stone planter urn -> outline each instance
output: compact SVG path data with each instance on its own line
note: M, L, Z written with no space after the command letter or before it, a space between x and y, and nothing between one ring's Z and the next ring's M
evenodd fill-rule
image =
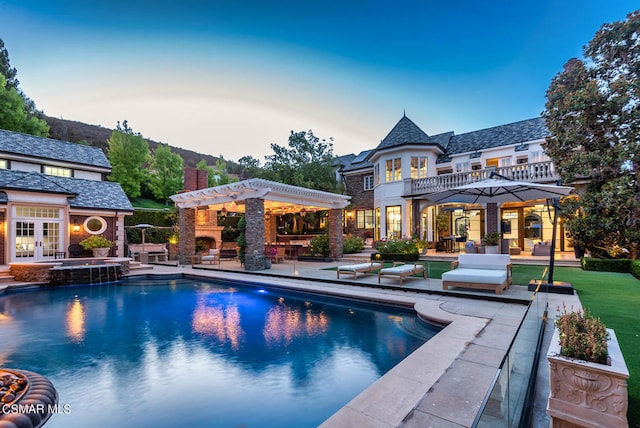
M560 355L559 331L556 327L547 356L550 372L550 395L546 412L552 417L552 427L557 428L582 427L628 427L627 414L628 401L627 380L629 373L613 329L607 329L610 339L607 346L611 364L607 365L569 358Z
M92 250L94 258L95 257L107 257L110 250L110 248L93 248Z

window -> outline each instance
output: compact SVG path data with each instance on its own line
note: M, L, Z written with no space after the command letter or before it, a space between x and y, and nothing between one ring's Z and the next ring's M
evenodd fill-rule
M512 165L512 158L510 157L500 158L500 166L503 167L507 167Z
M402 215L400 206L387 206L386 209L386 231L388 239L400 239L402 232Z
M381 184L380 183L380 172L379 163L376 163L374 167L374 177L375 185Z
M386 182L398 181L402 179L401 162L401 158L397 158L386 161Z
M468 161L464 162L458 163L455 164L456 170L457 173L464 172L468 172L470 169L470 162Z
M67 168L48 166L44 166L44 174L49 175L63 177L70 177L72 176L71 172L73 171L69 168Z
M374 212L371 208L367 210L356 210L356 227L359 229L374 229Z
M8 169L8 161L5 159L0 159L0 169Z
M414 179L423 178L427 177L427 157L411 157L411 178Z
M107 222L102 217L96 216L92 216L87 218L84 222L83 226L86 232L93 235L97 235L103 233L107 228Z
M364 190L373 190L374 186L373 181L373 175L369 175L364 177Z
M526 157L522 157L517 159L517 164L527 164L528 162L528 158Z

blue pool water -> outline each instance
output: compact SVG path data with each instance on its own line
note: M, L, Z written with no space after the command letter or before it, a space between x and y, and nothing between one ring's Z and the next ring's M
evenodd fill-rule
M87 287L70 287L9 294L0 298L0 366L35 371L48 377L58 390L60 402L70 413L54 415L47 424L47 428L100 427L308 427L317 426L436 333L438 329L422 323L411 313L401 309L244 286L181 279L165 281L137 279L122 283Z

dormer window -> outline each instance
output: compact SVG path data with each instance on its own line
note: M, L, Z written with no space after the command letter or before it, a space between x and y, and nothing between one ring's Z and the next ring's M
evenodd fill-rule
M58 167L50 166L44 166L44 174L49 175L61 177L72 177L72 170L69 168Z

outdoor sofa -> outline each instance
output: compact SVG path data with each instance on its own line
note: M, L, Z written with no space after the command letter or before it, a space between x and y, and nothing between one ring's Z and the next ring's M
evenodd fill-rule
M495 290L496 294L502 294L502 291L510 286L512 282L512 263L508 254L460 254L457 261L452 262L452 270L443 273L442 278L443 290L447 290L451 287L475 288Z
M129 244L128 247L132 259L144 262L147 260L140 260L140 253L146 253L148 261L168 261L168 251L166 245L161 243L147 243L143 244Z

